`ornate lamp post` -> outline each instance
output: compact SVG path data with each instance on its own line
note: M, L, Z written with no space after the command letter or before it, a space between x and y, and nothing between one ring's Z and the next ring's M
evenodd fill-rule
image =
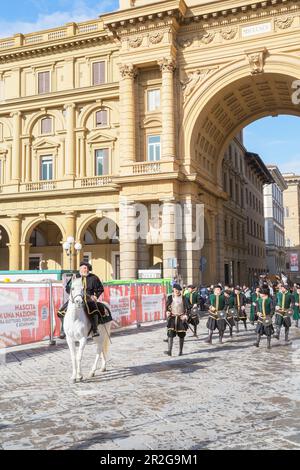
M66 252L66 254L69 258L69 269L72 270L72 264L73 257L77 255L77 253L81 251L82 247L81 243L77 242L75 242L74 238L71 236L69 236L66 241L66 242L63 243L63 248Z

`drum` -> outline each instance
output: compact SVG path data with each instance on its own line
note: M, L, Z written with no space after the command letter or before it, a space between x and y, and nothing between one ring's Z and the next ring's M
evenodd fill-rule
M233 308L229 310L229 312L233 317L234 319L238 319L238 310L235 308Z
M227 315L226 311L222 311L218 312L218 319L224 319L224 321L227 317Z
M293 316L294 312L295 311L291 308L289 308L286 312L287 315L289 316Z

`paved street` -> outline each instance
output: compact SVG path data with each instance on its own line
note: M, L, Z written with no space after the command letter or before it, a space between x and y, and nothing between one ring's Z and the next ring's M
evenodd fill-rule
M206 336L205 320L201 319L199 340L188 333L183 356L178 358L178 341L176 337L173 357L165 356L166 345L163 341L166 333L165 323L147 325L142 328L113 333L110 359L107 372L99 374L94 378L75 385L68 382L71 374L69 353L65 341L59 340L56 346L39 345L7 354L6 361L0 365L0 385L1 389L0 410L0 449L93 449L100 450L155 449L300 449L300 329L291 328L292 345L284 345L283 336L279 342L274 339L272 351L267 351L265 337L259 350L251 345L254 341L253 326L249 325L249 332L242 331L231 340L226 332L224 345L219 345L215 337L211 346L202 342ZM85 352L83 370L86 376L93 359L93 344L89 343Z

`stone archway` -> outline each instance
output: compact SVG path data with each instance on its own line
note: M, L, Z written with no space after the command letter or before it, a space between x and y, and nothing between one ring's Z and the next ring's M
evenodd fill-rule
M224 271L223 228L224 222L222 218L224 200L222 165L225 152L233 138L247 125L263 117L274 116L281 114L300 116L300 107L295 105L292 100L292 95L294 91L293 82L299 78L300 62L299 58L279 55L274 55L266 59L263 70L259 73L252 73L248 66L239 62L233 63L210 75L201 83L184 105L180 144L186 164L190 171L196 172L201 185L209 201L207 209L217 208L217 217L219 221L213 234L216 241L214 245L215 257L217 265L217 278L224 282ZM280 64L280 58L284 61Z
M29 229L26 235L25 250L25 269L36 270L40 269L47 270L58 270L63 269L63 251L62 246L63 236L59 227L53 222L47 220L38 223Z
M0 271L10 270L9 269L9 247L7 246L9 243L9 237L8 233L5 228L1 225L0 226Z
M80 254L81 260L86 260L92 264L93 272L99 276L102 280L106 281L114 279L120 279L120 257L119 234L119 227L111 218L94 218L86 222L79 233L79 238L82 245L82 249Z

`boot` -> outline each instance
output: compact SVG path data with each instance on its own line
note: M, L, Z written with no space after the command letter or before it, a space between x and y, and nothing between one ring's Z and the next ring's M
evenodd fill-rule
M66 335L64 331L63 325L64 321L64 317L61 317L61 327L60 334L59 338L61 339L65 339L66 337Z
M207 339L203 341L206 343L211 344L212 344L212 340L213 332L212 330L209 330L209 334Z
M267 336L267 349L271 349L271 336Z
M257 334L257 338L255 343L253 345L257 347L259 347L261 336L260 334Z
M274 338L277 338L275 339L279 340L280 334L280 329L282 328L277 326L276 331L276 335L275 333Z
M197 326L194 326L194 335L192 336L197 337Z
M173 337L168 337L168 349L167 353L170 357L172 355L173 339Z
M295 327L299 328L298 327L298 324L299 320L297 319L295 322Z
M291 341L290 342L288 338L289 336L289 328L285 328L285 341L288 345L289 343L290 345Z
M239 324L240 323L236 322L236 332L239 333Z
M184 337L180 337L179 340L179 356L183 355L182 354L184 342Z
M219 343L222 344L222 340L223 336L224 333L222 332L220 333L219 334Z
M230 337L234 336L233 335L233 329L231 326L230 331Z
M92 327L92 337L96 337L99 336L98 327L98 318L97 314L92 314L91 316L90 314L90 319Z
M245 330L247 330L247 324L245 320L244 323Z

